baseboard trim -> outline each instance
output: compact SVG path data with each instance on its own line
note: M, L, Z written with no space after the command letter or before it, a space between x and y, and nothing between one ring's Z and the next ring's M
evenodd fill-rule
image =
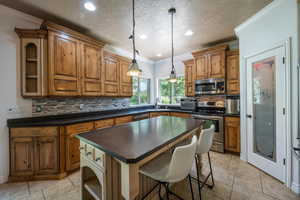
M0 176L0 184L6 183L8 181L8 177L6 176Z
M299 195L300 195L300 185L296 183L293 182L291 188L292 191Z

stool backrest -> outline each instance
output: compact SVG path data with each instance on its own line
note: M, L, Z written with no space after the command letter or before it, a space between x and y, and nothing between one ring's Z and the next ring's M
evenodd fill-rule
M191 169L193 162L196 150L197 144L197 137L193 135L192 141L190 144L183 146L176 147L173 153L171 161L169 166L169 170L167 175L167 179L171 182L175 182L180 181L187 177Z
M201 131L198 142L197 143L197 148L196 152L197 154L201 154L209 152L210 149L212 145L215 132L215 127L214 125L210 125L212 126L208 129L205 129Z

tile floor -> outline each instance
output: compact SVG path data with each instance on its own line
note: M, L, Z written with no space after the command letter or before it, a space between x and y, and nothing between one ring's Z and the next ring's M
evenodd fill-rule
M228 154L211 153L213 167L215 180L215 186L212 190L207 188L203 188L202 197L203 200L300 200L300 197L296 195L279 182L252 166L242 161L236 156ZM80 200L79 189L80 179L79 172L76 172L64 179L57 181L40 181L4 184L0 185L0 200ZM176 184L172 187L172 190L187 200L191 199L190 192L187 182L183 181L183 182ZM203 173L209 172L208 171L207 159L205 155L203 158ZM194 182L194 192L197 200L199 196L196 184Z

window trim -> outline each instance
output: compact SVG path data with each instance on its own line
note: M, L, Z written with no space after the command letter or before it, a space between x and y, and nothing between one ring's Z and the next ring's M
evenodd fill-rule
M135 77L139 80L137 81L138 83L137 92L138 96L137 94L138 98L138 103L136 104L131 104L131 106L147 105L149 105L151 101L151 78L147 77ZM147 90L148 102L146 103L141 103L140 90L140 79L144 79L147 80L148 84L147 85Z
M161 97L160 86L160 80L163 79L167 79L170 77L166 76L162 76L164 77L157 77L157 84L156 86L157 90L156 94L157 92L157 98L160 98ZM164 104L160 102L159 101L158 105L165 105L169 106L176 105L180 105L180 103L176 103L172 104L173 103ZM184 77L185 79L185 74L177 74L177 78L180 77ZM172 83L172 88L174 88L174 83ZM174 92L174 89L171 90ZM184 95L185 97L185 94Z

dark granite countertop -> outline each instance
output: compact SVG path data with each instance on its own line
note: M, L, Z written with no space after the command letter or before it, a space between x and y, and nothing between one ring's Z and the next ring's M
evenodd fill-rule
M9 119L7 121L7 125L9 128L22 127L27 127L48 126L61 126L73 124L78 123L93 121L117 117L142 114L150 112L178 112L194 114L198 114L197 112L181 110L179 106L172 106L164 107L164 109L157 109L151 105L149 106L134 107L132 108L118 109L102 111L94 112L77 113L71 114L63 114L57 115L41 116L29 117ZM223 114L219 116L228 116L239 117L239 115Z
M161 117L152 118L128 123L104 129L96 130L80 134L76 136L79 139L97 148L98 148L112 156L117 158L122 161L128 163L135 163L139 161L188 133L193 130L201 126L201 120L189 118L189 119L177 117L165 116L159 116Z

